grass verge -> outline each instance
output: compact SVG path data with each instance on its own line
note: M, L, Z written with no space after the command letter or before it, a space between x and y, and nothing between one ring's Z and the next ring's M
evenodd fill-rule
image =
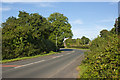
M80 64L82 65L78 66L79 70L78 78L81 78L82 74L86 71L88 67L84 64Z
M4 60L0 61L0 62L5 63L17 61L22 60L34 58L42 56L45 56L55 54L63 52L64 51L54 52L52 51L46 54L39 55L27 57L16 58L14 59Z
M89 49L78 48L65 48L68 49L74 49L85 50L91 50Z

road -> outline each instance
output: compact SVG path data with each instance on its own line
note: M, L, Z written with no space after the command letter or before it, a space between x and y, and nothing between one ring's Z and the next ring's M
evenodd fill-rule
M84 50L70 49L61 49L61 50L65 51L57 54L56 54L45 56L29 59L18 61L7 63L3 64L2 67L2 77L5 78L77 78L78 72L76 69L78 65L80 65L81 62L84 58Z

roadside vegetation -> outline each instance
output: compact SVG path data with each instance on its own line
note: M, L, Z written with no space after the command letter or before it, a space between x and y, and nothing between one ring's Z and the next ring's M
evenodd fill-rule
M60 13L55 13L51 14L48 18L46 18L42 16L37 13L32 13L30 14L24 11L19 11L19 13L18 18L14 17L13 16L8 18L3 24L2 22L2 60L9 60L13 59L33 56L47 54L51 52L49 51L59 51L59 48L62 47L63 47L63 42L64 38L68 38L73 36L71 29L71 26L69 22L67 17ZM57 43L56 41L57 39Z
M42 56L45 56L55 54L61 53L62 51L55 52L51 51L49 53L45 54L45 53L38 55L26 57L22 57L18 58L20 57L13 59L8 59L2 60L2 63L7 63L17 61L28 59L35 58Z
M120 78L120 64L119 62L120 58L119 54L120 56L120 18L119 16L118 21L115 22L114 28L112 28L109 32L108 30L104 30L100 31L100 36L99 36L93 40L91 41L90 46L90 51L86 52L85 55L85 59L79 67L80 71L78 72L80 73L79 76L81 78Z
M84 36L80 39L81 38L74 39L70 38L65 40L65 44L67 48L71 48L82 49L89 49L90 39Z

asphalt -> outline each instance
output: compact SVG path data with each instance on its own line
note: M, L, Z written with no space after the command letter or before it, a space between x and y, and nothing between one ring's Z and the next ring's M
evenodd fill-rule
M81 62L84 58L84 50L70 49L61 49L61 50L65 51L57 54L56 54L45 56L29 59L18 61L2 64L2 65L7 66L9 67L2 67L2 78L77 78L78 74L78 71L76 69L78 65L80 65ZM12 66L12 67L10 66L11 64Z

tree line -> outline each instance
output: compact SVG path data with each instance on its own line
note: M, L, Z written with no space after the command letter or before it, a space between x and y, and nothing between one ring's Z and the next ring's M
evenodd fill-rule
M73 35L71 30L71 26L69 22L67 17L60 13L55 13L51 14L48 18L46 18L42 16L37 13L32 13L30 14L24 11L19 11L19 13L18 18L14 17L13 16L8 18L3 24L2 22L2 59L11 59L20 57L31 56L42 54L45 54L51 51L58 51L60 47L64 46L63 45L63 42L64 38L71 38ZM56 42L57 40L57 44Z
M71 48L79 48L88 49L89 47L90 39L84 36L82 36L81 40L80 38L74 39L70 38L65 40L65 43L66 47Z
M99 36L93 40L92 41L90 45L90 51L88 52L86 52L85 59L80 66L81 68L82 66L86 67L84 71L80 76L82 78L120 78L120 64L119 62L120 58L119 54L120 56L120 16L117 21L116 19L116 21L114 26L115 27L110 30L110 31L103 29L105 30L100 31L100 36Z

